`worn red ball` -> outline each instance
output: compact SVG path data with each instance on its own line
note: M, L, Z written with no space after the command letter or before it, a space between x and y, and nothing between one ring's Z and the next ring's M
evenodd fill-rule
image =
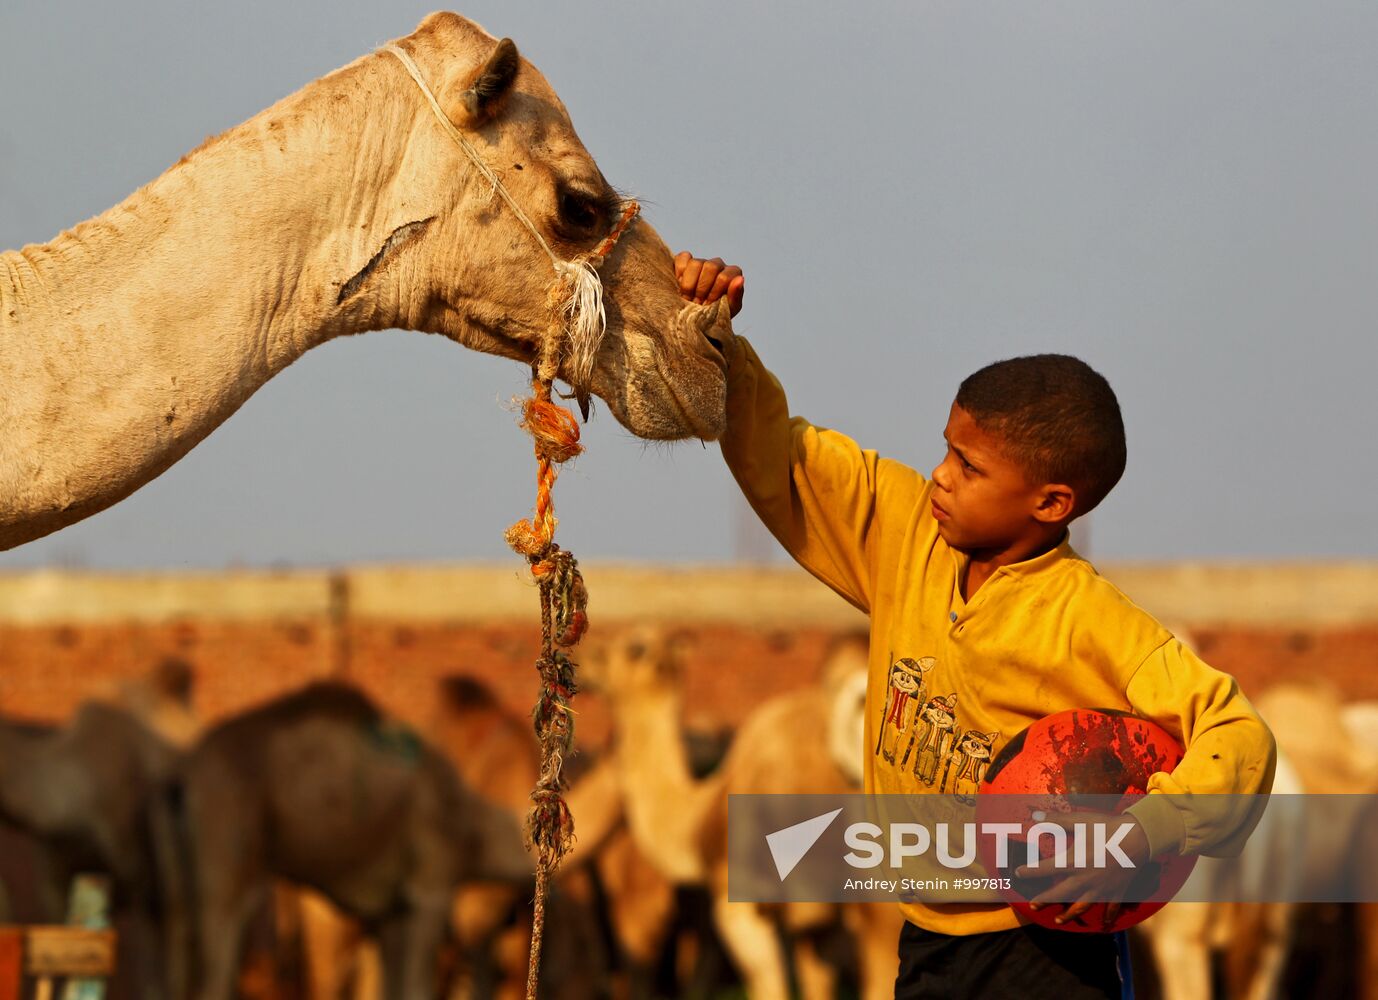
M1086 811L1118 813L1148 792L1148 780L1154 772L1172 772L1184 751L1170 733L1152 721L1115 709L1073 709L1047 716L1023 730L1004 746L986 771L977 801L978 823L1018 822L1025 832L1046 813ZM1113 932L1135 925L1157 911L1183 884L1195 865L1195 856L1155 859L1142 867L1129 892L1135 901L1124 902L1116 920L1107 925L1104 920L1108 903L1095 903L1084 915L1060 925L1054 920L1066 907L1052 904L1034 912L1027 902L1048 886L1045 879L1016 878L1012 871L1026 860L1026 840L1015 834L1007 865L999 874L1011 879L1012 888L999 890L1013 908L1029 920L1044 926L1073 931ZM994 836L980 837L980 857L990 872L998 871Z

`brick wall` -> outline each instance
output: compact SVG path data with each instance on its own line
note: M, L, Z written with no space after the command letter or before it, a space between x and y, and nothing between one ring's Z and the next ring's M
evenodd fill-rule
M485 604L482 617L457 618L465 602L408 601L405 581L391 569L386 602L362 600L342 608L337 580L322 573L318 600L300 578L264 597L235 577L233 602L215 596L208 580L200 578L194 600L159 577L142 601L129 581L110 583L117 597L92 596L90 580L75 582L69 594L47 582L40 602L19 585L0 587L0 712L40 719L62 719L86 696L143 673L164 654L176 653L193 663L197 674L196 709L204 719L218 719L323 676L348 675L401 717L424 725L435 708L438 678L455 672L475 676L491 684L504 704L524 715L534 698L537 640L534 594L526 583L514 587L514 607ZM734 726L771 694L814 680L825 645L833 635L865 624L859 614L825 592L807 579L765 585L754 577L735 596L728 592L742 582L719 571L706 581L688 577L660 583L686 596L648 595L645 615L683 629L693 638L685 657L684 694L687 722L703 729ZM1325 679L1351 699L1378 699L1378 622L1363 615L1336 616L1331 601L1327 618L1283 624L1240 612L1238 621L1185 623L1203 657L1239 678L1247 694L1284 679ZM602 615L594 614L593 640L640 618L634 595L614 599L619 583L607 584ZM586 694L576 702L580 740L596 746L607 737L607 716L596 695ZM627 593L653 586L643 579ZM426 594L440 585L427 576ZM601 594L592 580L595 610ZM102 620L110 607L118 620Z
M163 654L176 653L190 661L197 670L196 710L205 719L221 718L332 672L335 638L321 623L185 622L167 624L147 623L22 626L0 623L0 712L52 721L66 716L84 697L141 674ZM363 686L394 714L421 725L427 722L435 704L438 679L459 672L484 679L511 710L525 714L534 696L537 637L531 624L502 623L493 625L368 622L350 627L347 676ZM687 628L694 640L685 656L684 699L687 721L696 728L732 727L770 695L814 680L825 645L836 629L772 628L694 624ZM1255 626L1222 626L1198 630L1196 645L1207 661L1237 676L1247 694L1286 679L1325 679L1350 699L1378 699L1378 625L1342 627L1270 628ZM597 694L587 693L577 700L580 741L596 747L606 739L608 719Z
M84 698L142 674L163 655L176 653L196 669L195 709L206 720L224 717L333 672L336 640L327 626L311 622L186 622L20 626L0 622L0 713L52 721L68 715ZM533 623L462 624L366 622L347 628L348 658L341 674L361 685L392 713L418 724L426 723L435 707L438 680L447 674L465 674L485 680L511 710L525 715L534 699L536 679L533 665L540 637ZM774 693L813 680L832 629L789 629L699 625L687 629L693 640L685 656L684 697L687 721L697 729L736 726L752 708ZM577 733L586 745L601 746L609 732L606 710L595 693L577 698Z

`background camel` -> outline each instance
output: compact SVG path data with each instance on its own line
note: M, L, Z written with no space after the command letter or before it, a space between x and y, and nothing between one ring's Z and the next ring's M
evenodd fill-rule
M109 874L113 888L112 914L120 925L120 969L125 985L142 997L163 997L181 978L175 941L164 941L162 926L177 927L186 898L175 866L174 821L166 787L175 765L175 750L128 712L114 705L94 701L83 704L69 722L57 728L0 719L0 819L39 841L32 846L44 869L33 872L41 902L38 919L64 923L65 893L73 875L83 871Z
M1181 894L1210 902L1172 901L1136 929L1148 942L1164 1000L1211 1000L1215 956L1220 956L1227 995L1245 1000L1271 1000L1278 995L1290 944L1295 907L1292 901L1240 902L1252 898L1266 898L1287 884L1299 885L1299 874L1295 869L1298 851L1305 838L1305 824L1300 801L1290 798L1304 792L1300 777L1284 751L1279 751L1273 793L1287 798L1273 798L1250 838L1243 855L1228 858L1200 857Z
M45 243L0 255L0 549L38 538L108 507L167 469L242 405L259 387L310 348L342 335L394 327L438 333L470 348L530 363L547 328L552 261L490 189L439 125L416 84L393 55L371 52L199 147L121 204ZM620 202L580 142L559 99L535 67L463 17L436 13L398 43L415 60L446 115L462 129L556 254L569 259L596 246L615 221ZM678 295L669 251L648 223L636 222L602 267L608 328L585 381L566 354L560 375L604 399L617 420L638 436L657 439L716 438L722 431L725 382L719 344L730 335L727 305L689 306Z
M246 924L263 903L273 875L312 887L377 934L382 952L384 996L391 1000L435 994L437 960L457 883L469 879L529 884L532 869L515 819L466 788L448 764L410 729L390 721L359 691L334 683L318 683L216 726L206 734L183 763L181 775L185 826L197 899L198 996L205 1000L226 1000L231 996Z
M705 883L712 895L716 925L753 999L788 998L792 971L804 996L831 997L836 985L833 970L818 954L818 937L842 918L854 933L864 998L890 997L898 967L897 946L902 919L895 905L786 904L775 908L727 901L727 795L735 793L819 794L859 792L859 787L830 752L830 747L850 748L843 763L862 753L861 711L852 675L866 667L864 639L853 638L835 647L823 672L826 683L794 690L760 705L740 727L720 769L704 781L695 780L686 758L682 729L677 639L652 628L635 629L591 658L585 673L608 699L614 719L616 755L631 828L641 849L676 883ZM781 931L793 939L793 964L779 944Z
M1278 993L1291 939L1294 904L1289 901L1258 903L1235 902L1253 896L1267 897L1270 883L1275 887L1298 878L1294 855L1305 838L1304 819L1295 800L1280 798L1271 801L1241 856L1222 858L1201 856L1181 893L1210 902L1173 901L1138 927L1135 932L1146 940L1164 1000L1210 1000L1215 965L1222 967L1228 995L1246 1000L1270 1000ZM1291 797L1307 790L1289 752L1279 746L1273 793ZM1190 628L1177 624L1170 631L1191 647L1196 648ZM1264 712L1265 721L1285 722L1286 709L1279 705L1270 710L1283 714L1273 720Z
M581 753L571 769L572 786L567 796L577 822L577 839L556 880L543 953L547 968L560 968L559 996L603 996L608 988L617 996L650 997L654 973L676 924L676 890L637 849L624 822L619 779L610 755L591 761ZM502 706L484 683L462 675L443 680L433 716L422 725L429 742L450 760L466 784L520 820L528 811L539 760L530 722ZM528 896L500 884L462 885L455 894L451 917L455 942L465 952L451 987L452 996L523 996L531 918ZM338 1000L347 993L359 998L376 995L376 951L354 923L314 895L304 902L304 926L311 993L314 1000ZM605 923L613 940L605 943L598 931Z
M473 678L458 675L445 678L436 711L425 727L429 737L470 786L523 822L531 806L530 791L535 786L539 768L538 750L529 718L520 717L500 704L490 688ZM523 996L530 934L530 911L503 886L481 885L461 887L455 897L451 920L457 942L471 953L475 995ZM565 920L552 916L546 926L552 938L587 928L593 904L588 872L581 863L596 857L621 820L621 803L610 765L589 773L587 769L566 795L576 820L578 838L573 852L565 858L556 884ZM576 995L581 985L569 980L562 995ZM520 911L505 927L501 918ZM483 960L492 957L493 968L485 970Z
M1275 795L1242 855L1234 858L1201 858L1183 893L1215 896L1216 902L1172 902L1138 928L1149 944L1162 994L1167 1000L1208 1000L1213 994L1213 969L1218 965L1224 996L1256 1000L1288 995L1287 962L1295 945L1314 951L1318 943L1307 925L1331 907L1285 901L1255 903L1232 900L1331 891L1344 879L1355 877L1350 865L1369 855L1364 846L1367 797L1378 790L1378 705L1369 702L1345 705L1335 690L1312 682L1290 682L1267 689L1253 700L1279 741L1278 770L1273 789ZM1354 811L1339 822L1332 802L1320 824L1296 796L1302 793L1329 795L1354 794ZM1378 950L1371 904L1360 904L1359 944L1363 962L1373 963ZM1362 971L1358 979L1361 993L1367 989L1368 977ZM1339 963L1319 960L1332 975ZM1318 996L1334 987L1316 982Z

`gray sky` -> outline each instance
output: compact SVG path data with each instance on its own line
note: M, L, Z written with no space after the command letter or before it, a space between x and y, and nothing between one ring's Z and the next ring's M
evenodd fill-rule
M926 471L940 456L945 414L960 378L996 357L1049 350L1080 354L1110 378L1127 416L1130 470L1092 520L1092 550L1097 559L1378 557L1374 431L1378 428L1378 5L1356 2L1160 2L661 5L602 2L555 5L474 0L461 11L517 45L550 79L610 181L637 196L668 243L742 263L748 275L747 308L737 323L788 388L794 410ZM167 474L109 512L0 556L0 568L58 563L103 567L315 564L354 560L509 558L500 535L534 498L529 445L502 402L523 389L523 369L423 335L388 332L336 342L305 355ZM8 3L0 6L0 247L39 241L118 202L208 135L232 126L312 79L413 28L430 3ZM741 531L743 505L714 445L643 446L602 411L586 431L587 452L556 487L561 541L585 558L722 560L759 545Z

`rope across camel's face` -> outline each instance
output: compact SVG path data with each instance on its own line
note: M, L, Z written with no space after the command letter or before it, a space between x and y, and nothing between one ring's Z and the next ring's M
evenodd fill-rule
M396 233L399 273L415 284L399 293L404 325L444 334L479 350L533 363L551 326L550 292L557 267L593 251L615 226L625 204L604 178L575 133L564 108L543 77L506 42L501 45L461 18L431 18L402 44L428 79L442 110L502 186L497 192L438 123L399 65L388 68L417 111L402 175L428 179L402 197L414 203L397 211L425 224ZM649 224L639 218L631 224L599 267L606 324L583 358L570 342L561 343L559 376L575 388L602 397L617 420L638 436L655 439L716 438L723 432L726 368L721 350L731 333L726 302L706 308L685 303L678 293L670 251Z

